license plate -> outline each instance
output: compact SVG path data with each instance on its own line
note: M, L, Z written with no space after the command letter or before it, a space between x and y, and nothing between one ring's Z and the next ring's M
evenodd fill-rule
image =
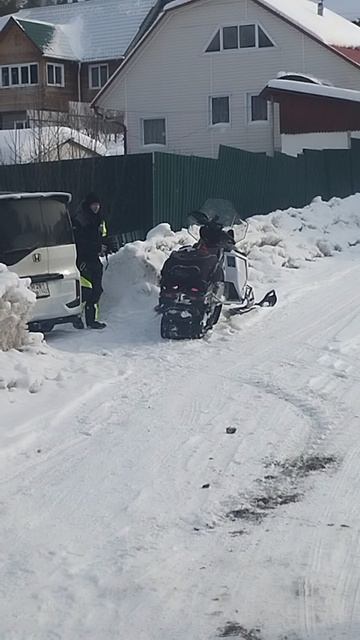
M50 293L48 285L46 282L40 282L38 283L32 283L30 289L35 293L37 298L42 298L51 296L50 295Z

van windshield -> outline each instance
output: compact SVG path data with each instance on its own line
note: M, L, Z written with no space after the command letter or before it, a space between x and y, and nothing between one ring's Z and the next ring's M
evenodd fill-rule
M65 204L54 199L35 199L7 200L0 200L0 261L8 266L14 265L37 248L73 244L72 230L69 215Z

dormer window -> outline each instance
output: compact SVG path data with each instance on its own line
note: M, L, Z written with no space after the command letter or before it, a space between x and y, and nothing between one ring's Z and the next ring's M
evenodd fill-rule
M259 24L243 24L242 25L226 26L220 28L214 35L206 49L206 52L218 52L226 50L263 48L274 47L275 45L270 37Z

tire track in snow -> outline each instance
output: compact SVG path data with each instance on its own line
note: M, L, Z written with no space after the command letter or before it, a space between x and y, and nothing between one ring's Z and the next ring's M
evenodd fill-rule
M314 588L326 567L326 550L324 546L329 543L326 528L329 524L334 507L341 499L346 504L356 504L357 497L360 489L360 473L358 469L358 463L360 448L356 447L355 451L345 457L344 461L333 480L334 487L325 504L314 505L318 512L318 524L314 533L314 538L308 563L308 574L304 579L303 593L304 613L304 625L307 636L312 639L320 632L317 609L314 605ZM337 597L334 601L334 608L338 608L347 621L347 628L350 634L353 625L355 608L359 591L359 578L356 579L356 586L354 590L353 577L353 558L358 557L360 540L358 533L356 542L347 548L347 552L341 565L341 572L338 578L336 590ZM341 388L334 389L331 380L333 375L334 365L326 361L328 373L322 373L321 386L316 385L319 393L323 388L325 392L324 401L330 392L341 394ZM338 418L333 424L337 427L348 420L353 420L352 411L341 396L337 401L339 413ZM354 315L344 322L340 332L345 330L353 323ZM324 358L324 350L320 350L319 363L323 366ZM353 474L354 467L358 471L354 483ZM344 494L345 487L351 487L350 491ZM313 388L312 380L309 380L309 388ZM349 376L349 367L345 375ZM332 358L337 358L336 351ZM349 601L353 604L348 606ZM360 569L356 567L355 572ZM330 350L326 351L331 354Z

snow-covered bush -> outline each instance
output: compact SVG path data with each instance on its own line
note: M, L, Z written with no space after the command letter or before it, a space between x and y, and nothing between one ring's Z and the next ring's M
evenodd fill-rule
M6 351L13 348L18 349L26 343L28 334L26 324L29 318L31 309L36 300L35 296L28 288L29 280L22 280L15 274L9 271L5 265L0 264L0 351Z

